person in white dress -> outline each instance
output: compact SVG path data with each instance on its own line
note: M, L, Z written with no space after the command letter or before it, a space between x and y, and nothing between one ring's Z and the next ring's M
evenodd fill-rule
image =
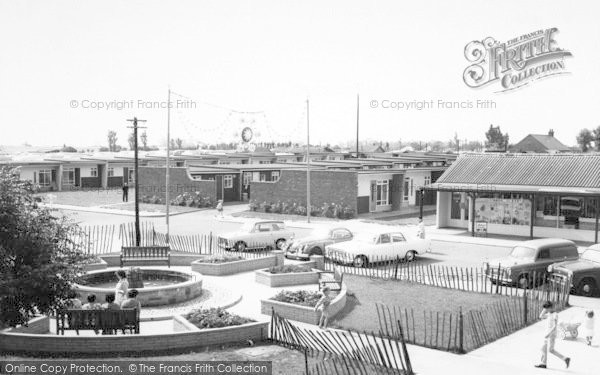
M119 280L115 288L115 303L120 305L126 298L129 285L127 278L126 272L123 270L117 270L116 275Z
M586 341L588 345L591 345L593 339L595 326L594 311L592 310L588 310L590 311L586 311L586 316L583 322L583 328L585 335Z

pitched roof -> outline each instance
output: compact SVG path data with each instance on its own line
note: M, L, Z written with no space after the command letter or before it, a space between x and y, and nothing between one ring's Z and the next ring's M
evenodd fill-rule
M570 151L569 147L563 144L557 139L554 136L546 134L530 134L523 139L512 147L516 152L537 151L537 152L545 150L546 151Z
M437 184L456 184L529 186L553 187L600 188L600 154L463 154L455 161L437 181Z

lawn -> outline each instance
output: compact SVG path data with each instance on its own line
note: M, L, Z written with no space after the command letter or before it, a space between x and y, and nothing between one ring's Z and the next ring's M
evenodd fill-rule
M180 354L165 355L163 350L160 356L152 357L147 356L135 357L118 357L114 356L101 358L107 360L113 360L134 361L138 363L142 361L187 361L191 362L210 361L272 361L273 371L273 375L296 374L303 374L305 371L305 363L304 354L298 351L288 349L275 345L258 345L251 347L238 345L233 346L214 348L202 348L195 352ZM23 361L37 359L28 357L0 355L0 361ZM86 359L98 361L98 357L78 357L77 360L85 361ZM308 357L309 367L314 366L316 362L315 358Z
M446 348L450 342L453 347L456 335L456 318L460 307L464 313L503 300L507 301L511 299L505 296L466 292L452 289L447 289L401 281L393 281L375 280L360 276L345 274L344 281L347 285L349 297L345 309L338 314L332 323L333 327L360 331L379 332L380 326L376 304L384 304L388 306L394 321L398 320L402 322L405 336L411 339L410 342L430 347ZM464 347L470 349L476 347L470 326L464 330ZM488 332L493 332L497 322L493 319L489 319L482 322ZM395 317L393 306L397 308ZM451 313L453 322L449 323ZM465 327L468 321L465 317Z

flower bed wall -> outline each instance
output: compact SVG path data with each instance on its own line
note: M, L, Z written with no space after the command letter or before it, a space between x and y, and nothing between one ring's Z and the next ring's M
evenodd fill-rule
M273 310L280 316L286 319L312 324L318 324L320 316L320 312L316 311L312 307L302 306L268 299L266 300L261 300L261 313L270 316ZM341 292L334 298L329 307L330 315L330 321L345 307L347 296L346 284L342 283Z
M108 266L107 262L103 259L99 257L99 261L95 263L87 264L84 267L84 271L86 272L98 270L103 270L107 268Z
M274 250L273 255L268 255L264 257L252 259L247 259L236 261L220 263L206 263L201 260L198 260L191 263L192 271L200 273L204 275L222 276L268 268L273 266L282 265L284 262L283 252Z
M201 330L190 324L182 317L176 315L173 319L173 327L176 332L164 334L145 334L142 329L142 334L121 335L117 336L108 335L88 336L65 336L50 334L21 333L16 331L8 330L0 332L0 352L9 353L27 353L27 355L44 354L106 354L163 353L167 350L172 351L223 344L243 342L250 339L256 342L266 339L268 330L268 322L257 322L228 327ZM48 332L48 323L44 331Z
M255 281L261 284L271 287L275 287L290 286L308 284L317 284L319 279L319 271L313 268L311 272L302 272L286 273L274 274L269 272L268 269L264 269L255 271ZM309 267L314 267L314 263L312 264L304 264Z

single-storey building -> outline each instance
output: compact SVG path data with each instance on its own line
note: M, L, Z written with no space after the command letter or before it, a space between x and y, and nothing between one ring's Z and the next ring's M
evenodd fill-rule
M600 154L486 154L462 154L442 175L436 182L423 188L437 192L437 227L465 228L474 235L479 232L533 237L554 237L598 243L598 226L600 210Z

